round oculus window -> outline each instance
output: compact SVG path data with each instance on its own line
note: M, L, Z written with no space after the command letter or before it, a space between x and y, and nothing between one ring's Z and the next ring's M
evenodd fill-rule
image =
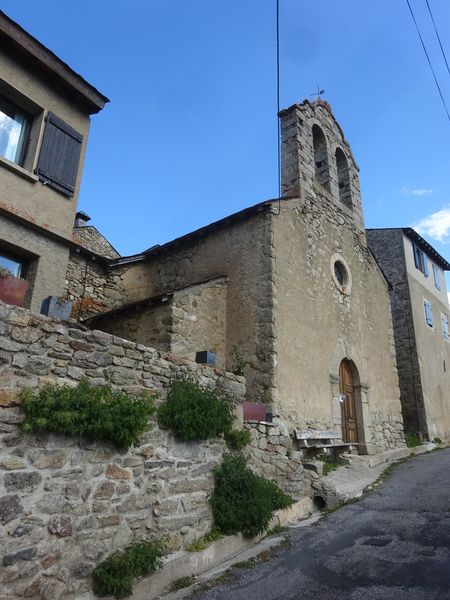
M352 283L352 279L350 271L346 261L340 254L333 254L330 261L331 272L333 280L336 286L342 294L349 295L351 292Z
M336 279L340 286L345 286L348 280L348 276L346 267L345 266L341 261L337 260L334 264L334 272Z

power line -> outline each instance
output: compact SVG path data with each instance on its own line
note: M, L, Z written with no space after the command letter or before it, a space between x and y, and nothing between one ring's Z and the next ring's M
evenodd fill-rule
M449 66L443 46L437 29L432 11L430 6L428 0L426 0L426 2L428 9L433 25L436 34L441 50L447 69L447 70L450 75L450 70Z
M413 11L409 0L406 0L410 12L416 28L419 37L425 54L432 73L440 96L448 119L450 122L450 115L438 81L434 70L428 53L420 31Z
M281 136L280 125L280 119L279 115L280 111L280 31L279 22L280 4L280 0L276 0L276 85L277 107L277 150L278 158L277 156L278 164L278 198L281 198L281 153L280 140Z

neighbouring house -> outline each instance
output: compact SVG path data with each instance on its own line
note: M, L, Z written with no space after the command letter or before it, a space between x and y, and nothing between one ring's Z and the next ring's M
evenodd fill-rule
M394 228L390 229L370 229L367 233L369 245L392 286L390 294L404 424L407 432L419 435L423 440L450 439L450 364L449 307L444 272L450 270L450 264L412 228Z
M283 198L262 202L161 246L155 246L137 255L108 259L108 266L100 265L97 281L92 281L83 302L94 306L87 323L96 328L194 360L198 352L214 352L217 367L243 371L247 381L247 400L267 405L267 412L285 421L291 429L337 431L344 441L358 446L360 451L370 453L403 444L403 428L389 296L389 284L367 246L359 183L358 166L328 103L318 100L314 102L305 101L281 112ZM96 305L98 294L103 294L105 278L116 292L107 312Z
M30 308L39 313L43 299L52 296L62 296L65 290L65 280L70 250L92 255L73 240L72 235L91 115L100 111L108 99L16 23L0 11L0 268L0 299Z

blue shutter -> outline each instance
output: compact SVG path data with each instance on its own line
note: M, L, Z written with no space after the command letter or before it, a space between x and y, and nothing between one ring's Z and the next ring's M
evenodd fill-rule
M427 324L431 327L433 326L433 321L432 310L431 306L429 302L425 300L424 302L425 314Z

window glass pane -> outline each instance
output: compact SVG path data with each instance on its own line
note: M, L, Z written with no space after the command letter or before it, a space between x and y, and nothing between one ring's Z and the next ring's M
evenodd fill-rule
M21 277L23 264L20 262L0 254L0 268L7 269L12 275L17 277Z
M432 327L433 326L433 322L432 309L430 304L426 301L424 301L424 305L425 311L426 321L428 325Z
M0 155L9 160L17 164L21 164L23 156L23 151L26 138L29 121L27 115L13 104L0 95Z
M434 279L435 285L438 290L441 290L441 283L439 269L436 265L433 264L433 269Z
M449 339L449 334L448 319L446 315L442 315L441 319L442 323L442 327L443 331L444 339L447 340Z

